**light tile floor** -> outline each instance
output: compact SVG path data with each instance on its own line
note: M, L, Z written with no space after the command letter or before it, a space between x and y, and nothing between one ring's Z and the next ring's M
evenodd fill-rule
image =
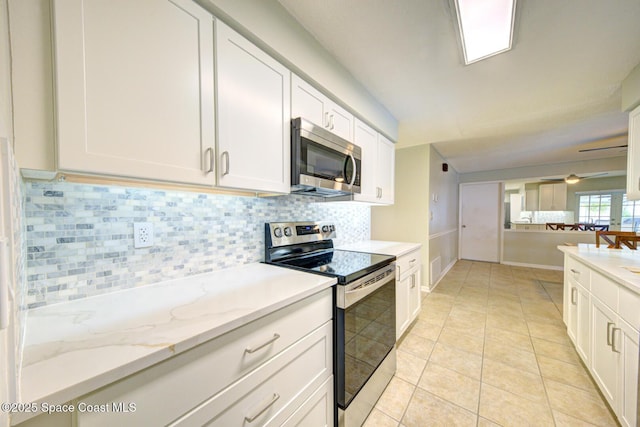
M615 426L616 422L569 341L562 318L562 272L466 261L458 261L432 293L424 295L420 316L399 343L397 372L365 423L365 427L382 426L424 427L429 426Z

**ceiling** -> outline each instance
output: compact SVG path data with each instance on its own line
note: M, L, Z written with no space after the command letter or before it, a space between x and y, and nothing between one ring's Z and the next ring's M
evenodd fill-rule
M282 6L399 120L399 148L431 142L454 168L461 173L558 163L625 155L625 150L617 149L578 153L578 149L625 144L629 116L621 111L621 82L640 60L640 0L518 0L513 50L467 66L464 65L456 34L455 15L449 0L278 0Z

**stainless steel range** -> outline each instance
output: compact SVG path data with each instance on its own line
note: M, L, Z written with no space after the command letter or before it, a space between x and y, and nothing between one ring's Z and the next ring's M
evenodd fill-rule
M335 289L334 330L334 374L336 410L336 424L341 427L361 426L396 371L395 328L395 256L340 250L333 249L333 239L336 235L335 224L322 222L265 223L265 262L272 264L337 278L338 284Z

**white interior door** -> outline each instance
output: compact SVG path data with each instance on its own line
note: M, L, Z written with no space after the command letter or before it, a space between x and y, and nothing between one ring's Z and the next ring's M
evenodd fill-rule
M499 262L499 252L501 212L501 183L481 183L479 184L461 184L460 191L460 259L494 262Z

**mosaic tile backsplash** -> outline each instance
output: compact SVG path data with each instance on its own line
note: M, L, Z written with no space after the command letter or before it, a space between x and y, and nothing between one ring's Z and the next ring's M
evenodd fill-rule
M264 223L278 221L330 220L336 223L337 233L336 245L370 239L370 206L341 202L324 203L313 197L294 195L260 198L83 184L26 182L25 198L27 261L27 291L22 308L31 308L196 274L214 271L264 259ZM134 222L151 222L153 227L154 246L143 249L133 249L133 226Z

